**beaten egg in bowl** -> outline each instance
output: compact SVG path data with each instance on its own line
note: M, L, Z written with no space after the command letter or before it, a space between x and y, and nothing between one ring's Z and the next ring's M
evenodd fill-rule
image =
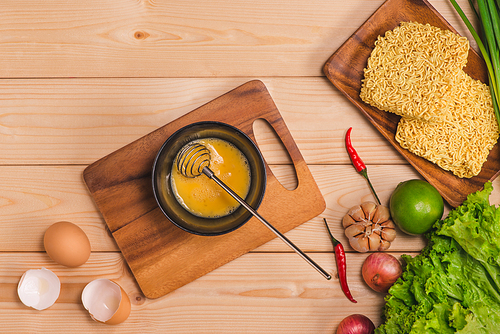
M212 180L203 174L196 177L190 178L182 175L174 162L172 169L170 180L172 189L178 202L187 210L196 216L208 218L216 218L225 216L237 209L240 205L236 200ZM203 138L205 139L196 140L188 144L198 143L206 147L210 152L210 168L218 178L227 185L243 199L246 197L249 191L251 182L251 173L248 161L243 153L234 145L224 140L217 138Z
M153 194L160 209L169 221L178 227L190 233L206 236L213 236L228 233L242 226L252 217L251 213L242 206L213 181L203 174L187 181L177 170L176 163L176 157L183 148L193 142L203 143L211 152L210 168L218 178L224 182L253 208L257 210L263 200L267 182L266 166L263 158L255 143L246 133L231 125L219 122L205 121L190 124L174 132L164 143L158 152L153 165L152 176Z

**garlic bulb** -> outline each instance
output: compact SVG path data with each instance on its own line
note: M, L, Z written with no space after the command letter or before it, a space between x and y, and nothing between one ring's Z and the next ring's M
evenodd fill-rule
M344 217L342 223L345 230L345 234L348 239L350 244L353 249L359 252L378 251L386 251L390 246L391 242L395 239L396 235L395 225L390 218L390 213L387 207L371 202L365 202L360 205L352 207Z

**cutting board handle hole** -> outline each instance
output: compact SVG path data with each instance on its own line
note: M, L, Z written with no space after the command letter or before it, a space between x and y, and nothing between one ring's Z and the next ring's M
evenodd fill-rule
M296 189L298 185L298 179L294 165L288 151L278 135L268 121L263 119L256 119L253 124L253 131L258 146L261 152L275 177L285 189L292 191Z

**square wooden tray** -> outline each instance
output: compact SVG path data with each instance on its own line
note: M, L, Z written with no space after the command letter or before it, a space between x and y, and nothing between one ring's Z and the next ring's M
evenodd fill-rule
M256 119L264 119L273 127L291 157L297 175L298 187L290 192L280 184L266 163L267 179L266 193L258 212L283 234L323 212L326 206L323 197L265 85L259 81L251 81L233 90L86 167L83 174L85 182L92 196L143 293L147 298L158 298L198 278L273 239L275 235L254 217L238 230L219 236L197 236L177 228L162 213L156 203L152 188L151 171L156 154L166 139L177 130L189 124L201 121L219 121L235 126L256 142L253 132L253 124ZM298 256L296 261L302 261Z
M394 137L400 117L394 114L382 111L363 102L360 98L361 81L364 75L363 69L367 66L367 61L374 47L374 43L379 35L384 35L388 30L392 30L403 21L412 21L437 27L457 32L426 0L387 0L327 61L324 67L324 71L329 80L359 109L375 127L414 168L430 183L436 187L443 197L451 206L455 207L459 205L466 199L467 195L481 189L484 183L497 177L500 169L500 148L498 144L494 146L479 175L469 179L460 178L430 162L400 147ZM486 64L474 50L470 49L467 65L463 70L473 78L488 83Z

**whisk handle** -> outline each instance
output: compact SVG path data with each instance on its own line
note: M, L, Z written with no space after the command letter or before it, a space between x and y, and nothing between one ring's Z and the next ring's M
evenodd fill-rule
M230 188L213 173L208 167L204 167L202 171L206 176L213 180L236 200L255 217L260 221L284 242L291 248L301 257L320 273L328 280L332 278L330 274L328 273L315 262L308 256L304 253L296 246L286 237L273 226L268 222L255 210L244 200Z

